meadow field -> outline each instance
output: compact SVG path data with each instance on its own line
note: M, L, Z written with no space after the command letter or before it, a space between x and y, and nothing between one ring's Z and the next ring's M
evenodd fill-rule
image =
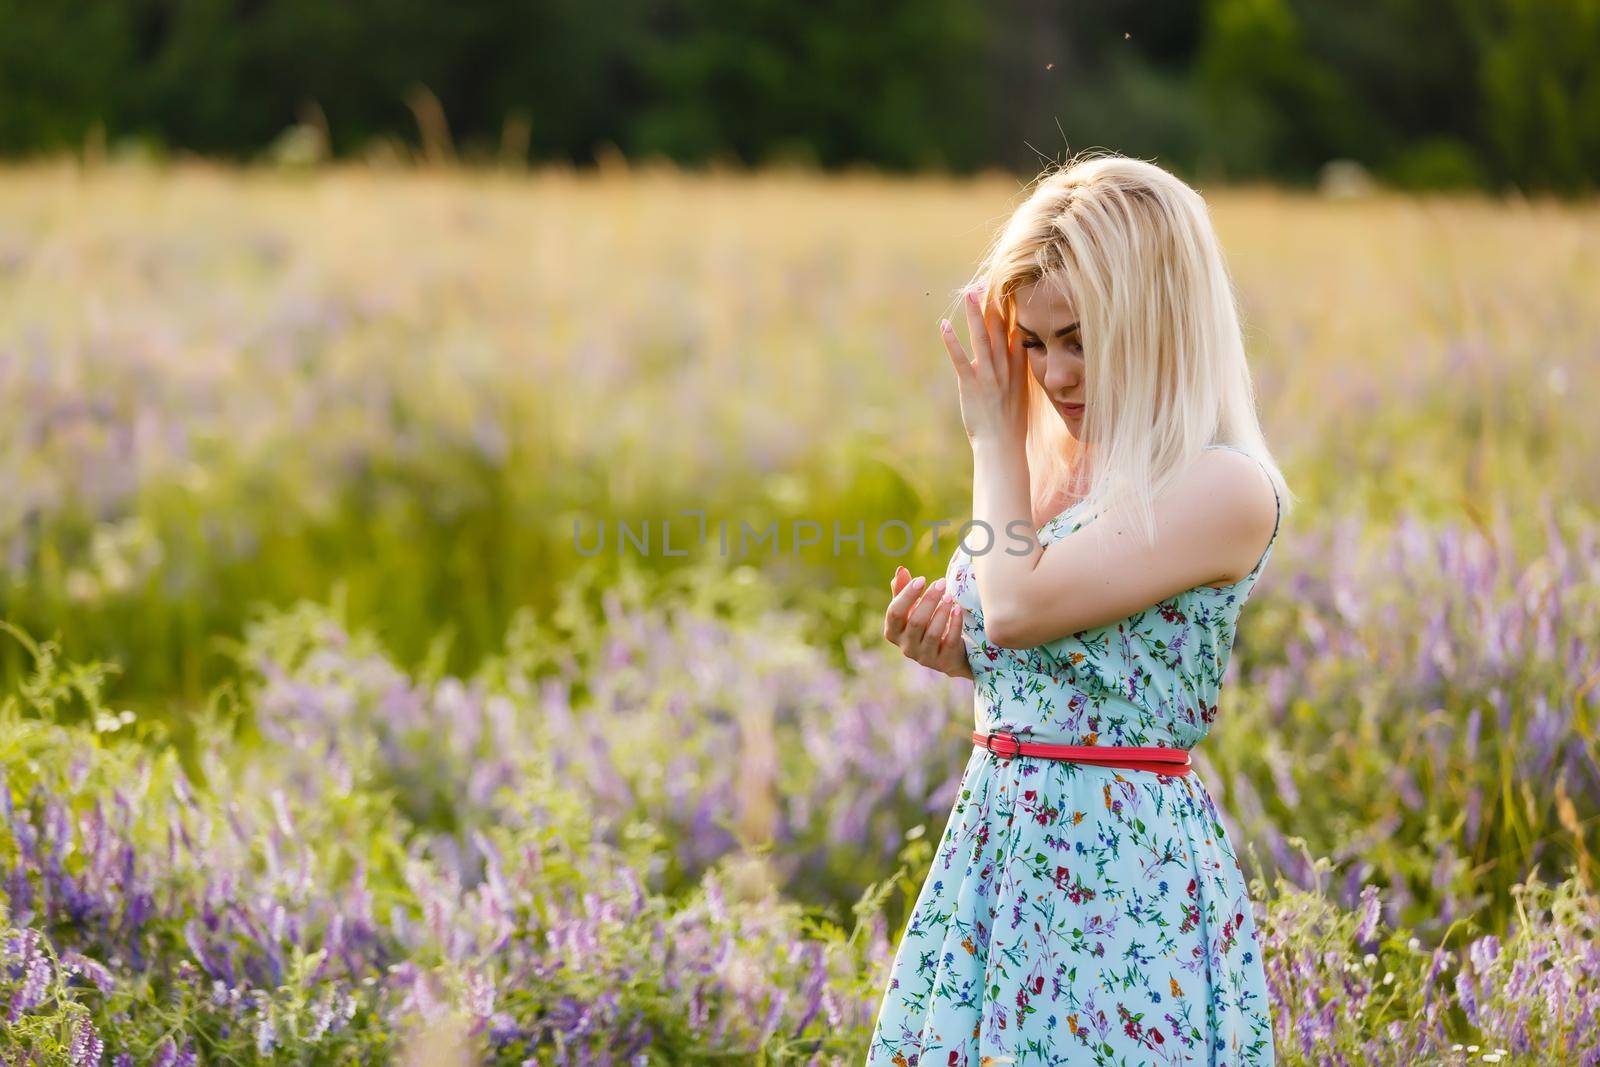
M938 576L970 509L971 460L937 323L1022 189L1009 175L956 180L631 167L612 160L596 172L35 163L0 169L0 878L6 1062L141 1064L229 1063L850 1064L861 1062L891 958L969 754L973 687L908 662L878 635L895 565ZM1263 189L1205 189L1239 289L1264 425L1299 503L1244 615L1216 726L1194 755L1252 885L1282 1063L1600 1064L1600 206L1439 196L1334 199ZM1061 1019L1062 1063L1096 1063L1106 1018ZM656 527L650 552L616 548L616 523ZM917 532L905 554L871 536L890 520ZM739 553L739 524L785 536ZM797 548L793 523L818 523L820 543ZM832 526L869 535L832 550Z

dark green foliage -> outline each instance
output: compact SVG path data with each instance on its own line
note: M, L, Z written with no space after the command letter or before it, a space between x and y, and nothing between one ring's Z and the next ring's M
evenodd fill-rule
M1025 172L1068 151L1097 145L1157 159L1183 173L1310 182L1329 159L1354 159L1396 185L1588 192L1600 167L1600 7L1598 0L1114 0L1053 4L1040 0L894 0L865 6L836 0L800 5L769 0L617 0L602 7L570 0L55 0L0 0L0 156L70 149L101 136L236 158L252 157L295 122L325 128L335 155L358 153L374 138L418 141L417 93L437 97L449 127L445 148L470 158L591 161L611 145L628 156L756 164L777 161L963 171L994 164Z

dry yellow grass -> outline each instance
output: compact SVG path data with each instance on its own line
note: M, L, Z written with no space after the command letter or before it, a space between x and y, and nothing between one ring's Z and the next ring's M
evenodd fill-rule
M751 177L611 167L594 176L558 170L522 174L343 169L287 174L190 164L164 169L82 171L57 165L0 170L0 253L10 268L0 298L0 342L13 349L30 333L48 336L54 373L68 378L117 373L118 353L84 353L95 337L131 342L155 371L168 415L205 420L197 392L246 448L271 439L309 389L323 392L318 408L355 437L388 390L419 399L443 424L484 431L485 397L495 397L497 433L533 432L567 454L618 456L617 491L636 478L692 489L704 476L751 463L773 471L818 452L833 435L877 434L889 459L917 478L941 479L961 460L958 412L934 324L1020 191L1018 181L998 175L967 181L770 173ZM1206 190L1240 287L1268 431L1287 452L1318 452L1342 438L1340 464L1375 471L1474 452L1537 421L1573 431L1571 406L1591 403L1600 312L1600 208L1462 198L1330 200L1265 190ZM248 342L297 314L325 332L297 362L282 351L252 351ZM1483 436L1408 425L1419 406L1484 415ZM335 330L318 317L341 313L359 321ZM349 395L330 412L325 394L342 386ZM1407 423L1406 440L1374 441L1397 426ZM1544 473L1583 474L1563 463Z
M0 170L0 481L0 565L57 597L27 597L30 624L71 614L166 567L189 571L173 589L213 588L231 603L183 617L190 641L231 621L251 598L321 591L334 578L349 578L358 611L389 612L415 649L465 603L471 643L498 640L509 605L541 593L568 563L573 519L666 516L697 506L734 525L802 514L820 523L964 517L971 469L952 379L935 325L1024 188L1003 174L962 180L855 175L692 173L610 164L597 173L371 169L245 170L191 162L165 168L44 164ZM1239 288L1264 424L1310 523L1329 514L1381 522L1401 507L1431 518L1495 509L1532 517L1539 496L1592 510L1599 501L1600 206L1440 197L1337 200L1265 189L1205 189ZM878 589L894 561L837 564L839 586ZM262 552L248 578L219 584L211 553ZM50 524L76 497L94 508L93 528L59 537ZM301 522L326 527L318 546L293 538Z

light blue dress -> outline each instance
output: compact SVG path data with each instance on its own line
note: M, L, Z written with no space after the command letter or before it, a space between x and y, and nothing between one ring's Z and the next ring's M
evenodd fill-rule
M867 1055L867 1067L1193 1064L1265 1067L1275 1062L1269 997L1247 885L1212 797L1197 771L1181 777L1029 757L1003 758L975 745L932 864L897 950ZM1241 610L1273 549L1281 520L1252 572L1226 587L1198 586L1119 621L1026 649L1002 649L987 641L969 554L958 545L947 571L947 586L965 611L964 639L975 678L975 729L986 732L1005 730L1046 742L1086 745L1194 747L1211 729ZM1038 531L1046 546L1081 528L1073 506Z

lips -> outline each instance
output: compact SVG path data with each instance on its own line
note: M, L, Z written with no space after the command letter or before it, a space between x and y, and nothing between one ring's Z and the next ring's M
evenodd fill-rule
M1065 414L1075 416L1079 416L1084 412L1085 405L1080 403L1078 404L1062 404L1058 405L1059 409Z

